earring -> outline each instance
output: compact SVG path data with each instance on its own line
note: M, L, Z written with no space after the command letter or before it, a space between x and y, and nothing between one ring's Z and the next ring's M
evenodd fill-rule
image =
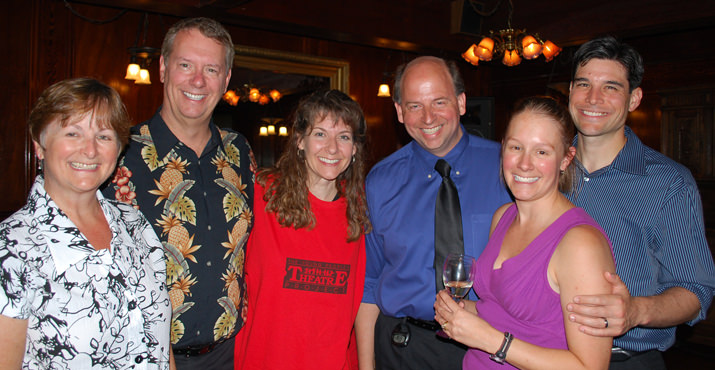
M43 172L43 164L44 160L43 159L37 158L37 173L39 174Z
M303 149L299 149L298 148L297 153L298 158L304 159L304 151Z
M352 161L354 164L355 160L355 156L352 157Z

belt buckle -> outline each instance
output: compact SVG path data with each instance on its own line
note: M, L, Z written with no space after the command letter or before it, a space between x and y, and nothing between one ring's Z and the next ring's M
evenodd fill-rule
M632 356L631 352L622 348L618 347L612 347L611 352L611 361L614 362L623 362L628 360L633 357Z

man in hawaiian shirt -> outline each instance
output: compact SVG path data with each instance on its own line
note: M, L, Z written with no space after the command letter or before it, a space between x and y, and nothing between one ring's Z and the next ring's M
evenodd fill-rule
M107 195L132 204L143 212L162 240L167 260L167 282L173 309L171 340L178 369L229 369L233 368L234 336L242 327L246 313L244 275L244 246L252 226L253 187L255 164L249 144L241 134L227 129L219 129L212 120L213 110L227 89L234 55L233 43L226 29L217 22L206 17L180 20L167 32L162 47L160 62L160 78L164 86L163 104L151 119L133 128L131 140L126 153L120 161L115 178L103 192Z

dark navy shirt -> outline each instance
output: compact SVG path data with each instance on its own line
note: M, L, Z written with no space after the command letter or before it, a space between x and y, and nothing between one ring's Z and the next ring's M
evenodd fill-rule
M105 195L134 205L145 215L162 241L167 259L167 283L173 309L171 337L175 349L189 346L203 346L234 336L243 325L245 284L243 273L245 244L253 222L252 212L255 162L248 143L242 135L231 130L219 129L210 122L211 137L200 156L176 138L157 112L152 119L132 128L131 142L120 162L114 179L104 191Z
M410 316L427 320L433 320L435 296L434 243L435 206L436 198L442 179L434 168L437 158L413 141L375 165L367 176L366 187L369 210L373 229L366 237L367 264L365 288L363 302L376 303L384 314L397 317ZM464 237L465 253L477 258L487 243L492 217L497 208L511 201L504 184L500 179L500 147L498 143L467 134L462 126L463 136L457 145L444 158L451 166L451 177L459 192ZM471 299L476 299L475 294L470 292Z

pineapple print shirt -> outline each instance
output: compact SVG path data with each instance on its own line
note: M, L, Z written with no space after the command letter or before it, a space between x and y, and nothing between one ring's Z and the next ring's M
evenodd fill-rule
M37 176L25 206L0 224L0 315L28 320L23 369L169 369L169 331L171 307L165 285L165 265L160 242L145 218L130 206L107 200L97 191L97 197L112 234L110 249L95 250L68 217L62 212L45 191L43 177Z
M243 325L245 314L244 247L252 225L253 188L255 164L249 144L241 134L230 130L220 129L210 122L212 136L200 157L176 138L157 112L152 119L132 128L131 140L126 152L120 160L115 177L104 191L106 195L131 204L143 212L162 241L166 257L167 271L167 284L173 309L171 328L171 341L175 348L199 347L223 341L234 336Z

